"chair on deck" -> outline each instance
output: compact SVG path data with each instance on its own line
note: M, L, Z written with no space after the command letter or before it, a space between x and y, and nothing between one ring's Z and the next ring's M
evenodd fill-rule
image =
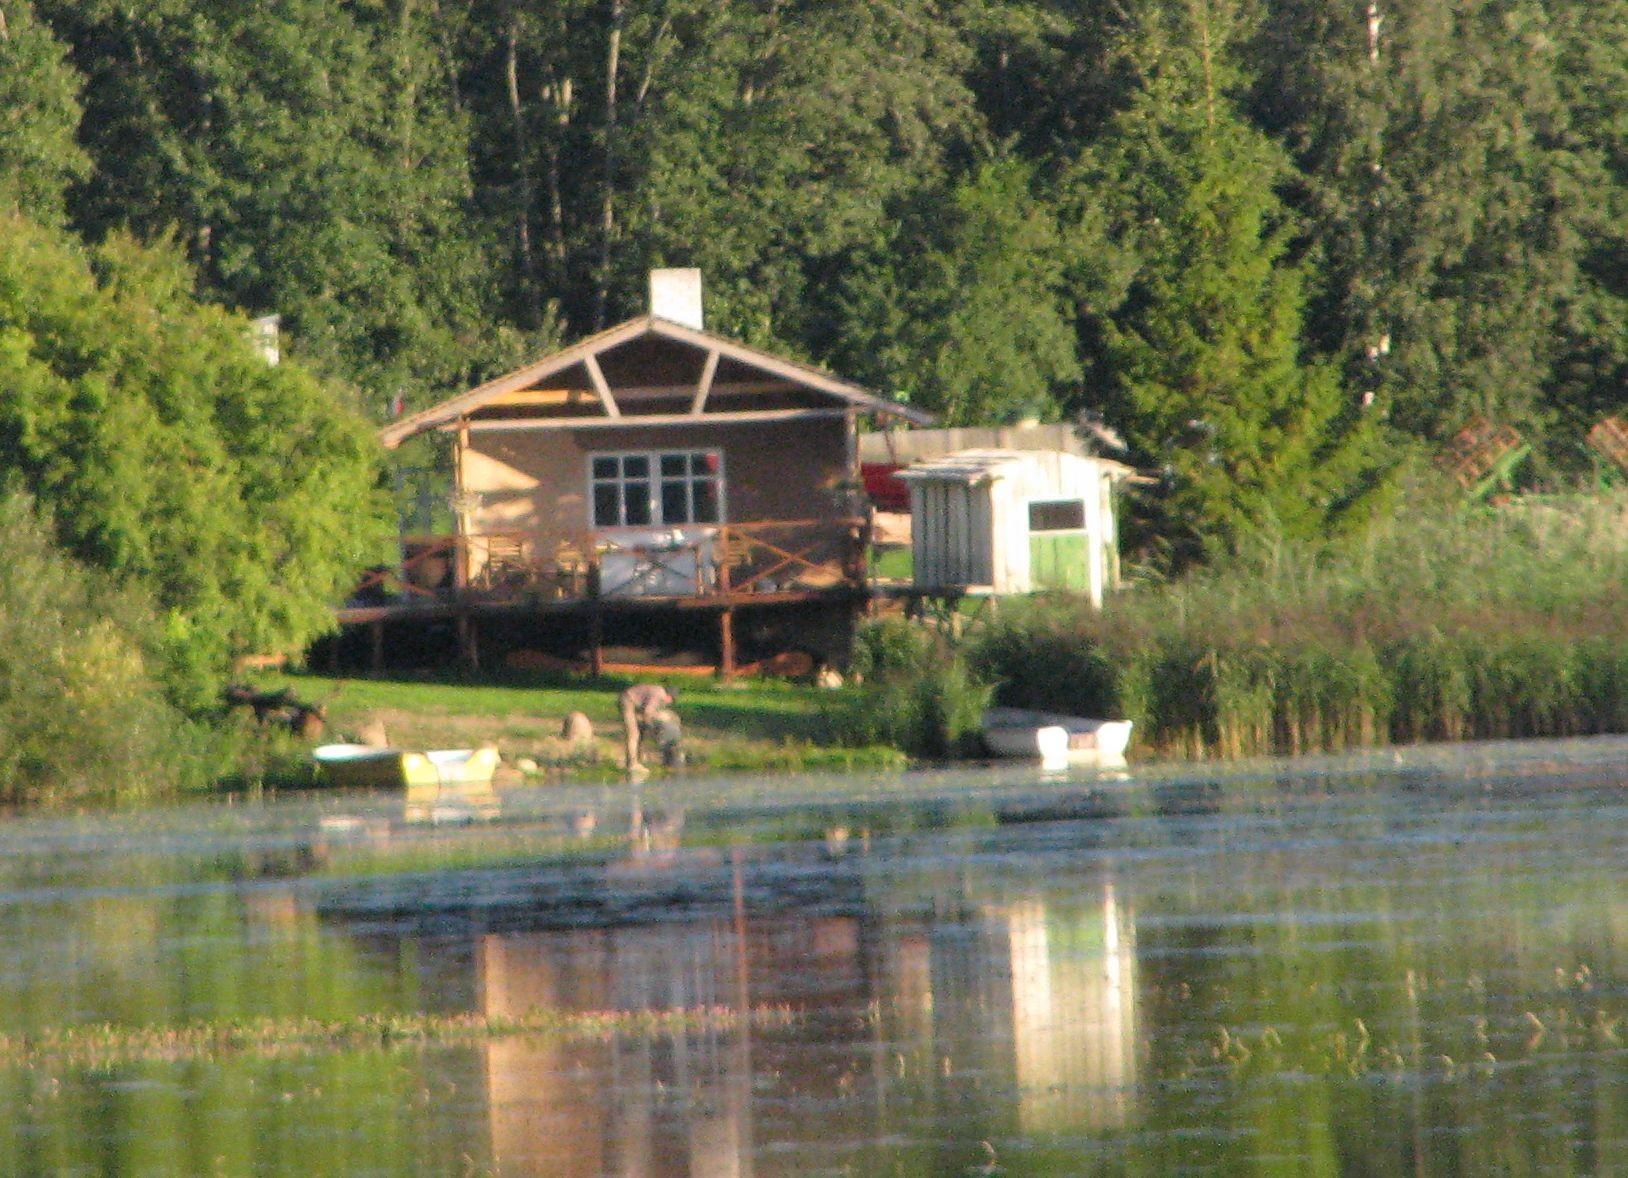
M532 570L525 539L519 536L501 535L485 536L486 559L480 570L478 581L481 587L489 589L517 589L525 587L532 580Z
M554 594L557 598L568 600L584 596L587 590L592 561L589 555L574 541L562 540L556 546L554 557L552 578Z

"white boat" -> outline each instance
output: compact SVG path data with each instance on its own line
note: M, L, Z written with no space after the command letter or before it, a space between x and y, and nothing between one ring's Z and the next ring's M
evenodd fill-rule
M1039 759L1047 770L1070 765L1122 765L1133 727L1132 722L1086 718L1019 708L995 707L986 710L982 720L982 734L985 746L995 756Z
M312 755L323 780L332 785L351 788L399 788L489 784L499 763L497 748L411 751L354 744L330 744L314 748Z

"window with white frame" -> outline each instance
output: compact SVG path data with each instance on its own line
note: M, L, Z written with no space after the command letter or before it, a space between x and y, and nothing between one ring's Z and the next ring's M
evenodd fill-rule
M675 451L646 451L596 454L591 457L590 470L592 517L594 527L677 525L720 522L722 517L722 456L718 450L683 450Z

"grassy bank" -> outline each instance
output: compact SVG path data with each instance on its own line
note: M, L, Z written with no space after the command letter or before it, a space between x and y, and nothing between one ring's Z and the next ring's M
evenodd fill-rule
M1359 549L1330 554L1269 549L1167 586L1143 586L1119 596L1099 615L1070 599L1035 600L1008 611L998 624L971 641L971 663L981 675L998 684L1002 702L1136 720L1140 750L1179 756L1237 756L1336 750L1391 742L1557 736L1628 731L1628 500L1530 504L1469 515L1412 513L1373 533Z
M520 763L536 763L535 779L614 777L621 773L621 729L617 698L626 683L614 680L546 684L518 679L466 681L453 677L414 679L341 678L295 674L262 677L256 684L269 692L286 688L301 699L323 704L328 717L323 741L357 737L369 728L382 729L390 744L404 748L448 748L495 744L503 755L507 780L518 780ZM693 767L722 771L784 772L898 766L905 758L895 750L876 746L842 747L833 740L827 714L830 694L811 687L773 681L752 681L738 685L680 683L677 710L684 724L686 750ZM309 781L308 751L313 742L273 736L246 750L247 769L228 784L298 785ZM565 717L581 711L593 725L594 739L586 745L573 745L561 737Z

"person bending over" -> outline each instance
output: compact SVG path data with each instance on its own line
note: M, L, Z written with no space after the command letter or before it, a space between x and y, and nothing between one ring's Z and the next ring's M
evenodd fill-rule
M644 726L675 701L675 693L662 684L635 684L622 692L619 698L622 722L624 731L625 767L629 772L642 772L645 768L639 760Z

